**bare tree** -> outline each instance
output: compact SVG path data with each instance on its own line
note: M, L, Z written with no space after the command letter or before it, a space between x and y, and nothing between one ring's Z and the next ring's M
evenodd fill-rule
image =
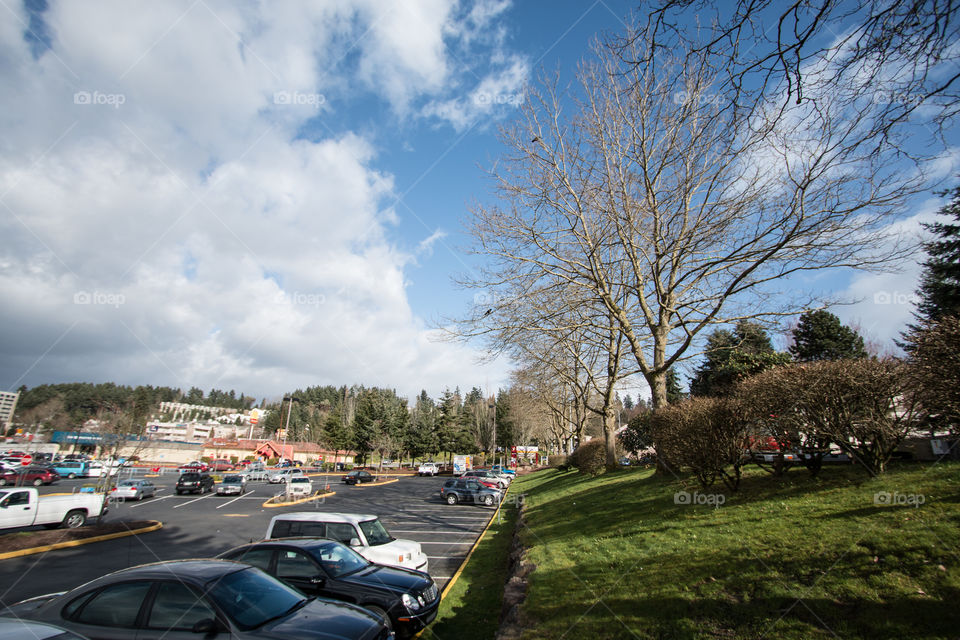
M777 281L803 272L836 267L883 269L906 248L885 231L903 198L925 184L922 174L905 175L892 155L873 153L858 130L869 123L841 102L820 101L815 107L763 101L748 113L730 106L737 96L720 93L718 52L681 47L667 52L645 34L630 34L624 44L596 47L596 59L579 67L577 92L560 90L554 81L529 92L520 122L500 134L508 150L490 171L500 197L499 205L474 207L469 227L475 253L488 258L482 270L460 281L466 286L486 291L492 302L477 305L462 324L492 331L502 324L503 300L565 298L601 306L622 335L624 347L651 388L654 408L667 404L667 371L681 360L695 357L705 329L747 318L772 320L810 306L811 299L789 299L778 290Z

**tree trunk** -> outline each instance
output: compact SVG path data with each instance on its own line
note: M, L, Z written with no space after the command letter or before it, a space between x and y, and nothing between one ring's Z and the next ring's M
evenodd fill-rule
M604 414L604 431L606 455L606 466L608 470L615 469L618 465L616 453L616 431L618 427L616 420L616 411L611 407L607 407Z

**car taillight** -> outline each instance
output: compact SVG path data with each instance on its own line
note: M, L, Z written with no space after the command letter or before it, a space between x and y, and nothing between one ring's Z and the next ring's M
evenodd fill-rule
M404 555L402 554L400 554L397 561L402 563L404 559Z

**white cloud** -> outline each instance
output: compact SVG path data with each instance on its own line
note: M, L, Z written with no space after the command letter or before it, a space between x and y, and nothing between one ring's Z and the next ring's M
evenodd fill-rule
M392 233L398 215L388 206L396 197L392 175L373 168L379 153L368 137L349 132L305 140L298 134L311 119L332 109L354 73L398 111L455 84L444 41L454 29L452 3L430 0L385 9L379 1L359 0L301 7L226 3L98 4L52 3L45 15L52 48L35 57L22 37L22 26L0 20L0 82L11 89L0 96L0 209L0 231L6 241L0 251L0 287L5 293L0 357L3 386L75 379L229 388L266 396L309 384L365 383L392 386L411 396L422 387L435 394L444 386L475 384L485 375L502 380L502 367L477 368L470 348L429 341L431 333L408 304L405 287L414 256L397 248ZM444 235L439 230L419 245L422 253Z

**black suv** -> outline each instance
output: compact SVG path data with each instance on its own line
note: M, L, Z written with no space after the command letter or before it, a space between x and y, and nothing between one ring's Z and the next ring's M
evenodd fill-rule
M399 638L409 638L435 619L440 600L439 589L428 574L410 569L382 565L370 562L348 546L332 540L316 538L289 538L278 540L269 540L241 546L221 554L219 558L243 562L257 567L308 595L341 600L362 606L384 618Z
M208 473L200 472L183 472L176 482L175 489L177 495L184 493L203 493L207 491L212 491L214 486L214 480Z
M447 503L452 505L462 502L481 504L491 506L501 500L501 495L500 491L484 486L476 478L466 477L447 480L441 489L441 495Z

